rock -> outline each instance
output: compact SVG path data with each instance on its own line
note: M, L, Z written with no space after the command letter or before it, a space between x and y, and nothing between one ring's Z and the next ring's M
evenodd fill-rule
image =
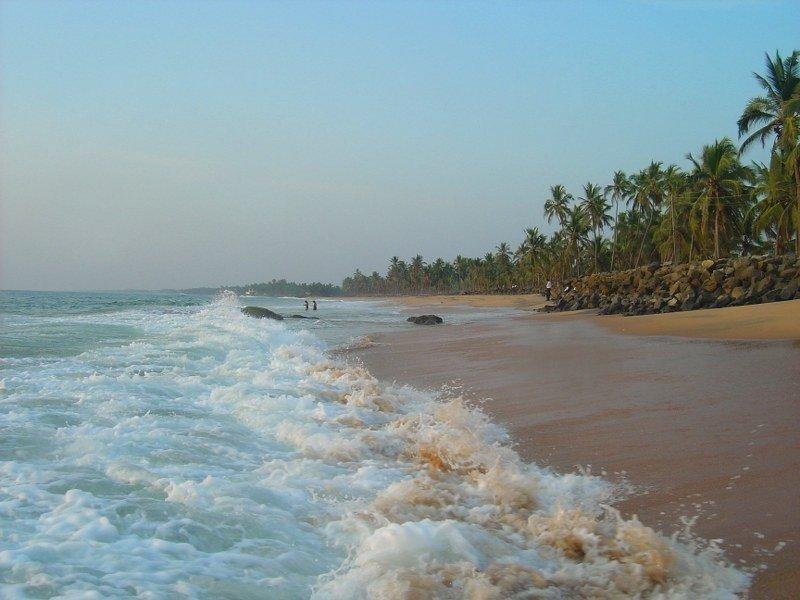
M415 324L422 325L434 325L443 323L443 319L436 315L422 315L418 316L413 316L408 318L407 321Z
M312 316L308 316L296 314L292 314L289 318L296 319L305 319L318 320L319 318L320 317Z
M755 267L747 263L746 265L736 268L734 272L736 278L738 279L743 283L747 283L752 280L756 273Z
M770 290L773 286L775 282L773 275L766 274L764 278L757 282L755 290L758 294L762 294Z
M254 306L247 306L241 309L242 313L248 316L259 319L266 318L277 320L283 320L283 316L266 308Z
M727 294L723 294L718 296L715 301L711 304L711 308L721 308L727 306L731 301L731 297Z
M745 292L744 288L740 286L737 286L731 290L730 295L733 300L737 300L742 297L744 296Z
M790 300L794 298L800 288L800 279L794 279L788 283L780 293L780 300Z
M791 298L800 295L800 284L795 284L800 274L800 262L795 255L777 256L750 256L712 260L674 265L670 263L655 263L621 272L609 273L597 273L564 281L566 292L561 292L555 299L553 310L574 310L593 308L604 314L649 314L661 312L758 303Z
M722 288L726 293L730 293L733 288L736 287L737 280L733 277L726 279L722 282Z

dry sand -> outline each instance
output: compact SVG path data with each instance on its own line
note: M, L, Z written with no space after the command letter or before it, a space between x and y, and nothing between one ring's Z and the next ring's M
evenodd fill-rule
M701 310L642 316L632 318L616 315L599 318L598 322L614 331L645 335L662 335L725 339L746 339L753 340L786 339L800 340L800 300L710 310Z
M614 332L621 322L627 332L637 328L640 319L647 323L638 332L678 335L682 332L730 333L734 338L767 336L755 323L768 321L775 336L789 330L774 319L793 319L798 302L752 307L747 321L726 315L727 309L650 317L598 317L586 314L532 315L491 319L480 323L423 328L374 336L377 346L354 353L378 377L436 389L451 382L463 387L466 397L482 402L485 410L509 429L523 457L568 473L581 464L614 479L625 478L641 492L621 504L622 512L639 514L643 521L668 534L681 527L681 517L698 517L693 530L706 539L721 538L730 559L749 568L769 567L758 571L752 591L752 598L796 598L800 583L800 401L800 351L789 341L719 341L625 335ZM411 312L437 305L416 304Z

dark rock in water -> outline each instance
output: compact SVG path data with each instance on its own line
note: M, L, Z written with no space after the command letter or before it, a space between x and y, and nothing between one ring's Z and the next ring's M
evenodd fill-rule
M320 317L312 316L308 316L296 314L292 314L289 318L296 319L305 319L318 320L319 318Z
M422 315L420 316L413 316L408 318L407 321L415 324L424 325L432 325L444 323L441 317L434 315Z
M270 310L266 308L253 306L247 306L241 309L244 314L251 317L256 318L268 318L276 320L283 320L283 316Z

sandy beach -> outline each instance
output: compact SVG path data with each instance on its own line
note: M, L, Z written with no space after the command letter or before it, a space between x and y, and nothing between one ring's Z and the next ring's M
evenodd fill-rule
M545 298L538 294L506 294L502 295L494 294L445 295L401 296L393 299L408 307L418 307L433 311L438 309L447 308L469 307L476 308L511 308L530 311L542 308L546 303Z
M707 540L716 539L733 562L755 573L751 598L794 598L800 583L800 410L798 403L800 300L774 304L640 317L599 317L588 313L516 314L471 324L431 327L373 336L376 346L353 353L378 377L432 389L452 384L508 428L522 456L565 473L583 468L632 485L633 493L618 506L626 515L635 514L656 529L670 534L682 528L684 520L693 518L692 532ZM403 299L409 313L457 311L460 305L524 308L543 302L541 296L443 297Z

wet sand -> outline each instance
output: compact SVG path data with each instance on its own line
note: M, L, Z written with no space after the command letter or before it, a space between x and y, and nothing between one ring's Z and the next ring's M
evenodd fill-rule
M543 307L546 303L544 296L537 294L475 294L473 295L429 295L388 297L384 299L398 302L408 307L419 307L431 311L461 307L486 308L513 308L519 310L535 310Z
M791 341L716 341L618 334L590 314L525 315L469 324L423 328L372 336L378 345L354 353L377 377L439 390L444 384L455 384L509 430L523 457L568 473L579 465L617 480L626 479L638 491L619 505L625 514L638 514L645 523L668 534L682 527L681 517L698 517L692 531L706 539L722 539L721 545L734 563L757 570L751 598L796 598L800 583L800 364L800 352Z

